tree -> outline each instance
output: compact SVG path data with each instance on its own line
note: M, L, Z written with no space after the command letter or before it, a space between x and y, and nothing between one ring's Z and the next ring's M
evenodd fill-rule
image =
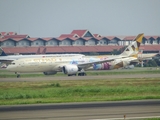
M116 49L112 49L114 50L112 51L111 52L112 55L116 55L120 54L120 51Z
M123 46L123 47L119 49L120 53L122 53L127 47L128 46Z
M144 63L144 67L157 67L158 66L155 60L153 59L154 60L149 60L149 61Z
M89 55L99 55L99 53L95 52L90 52Z
M126 48L128 46L125 46L119 49L120 50L114 49L113 50L112 52L111 50L111 54L114 55L118 55L122 53Z
M154 59L157 65L160 66L160 59L159 58L155 58L157 59Z

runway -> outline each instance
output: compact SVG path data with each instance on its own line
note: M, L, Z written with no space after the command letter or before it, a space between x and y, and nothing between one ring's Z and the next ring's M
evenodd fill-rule
M124 74L126 75L121 74L119 75L105 75L89 76L62 76L64 77L58 76L60 77L54 76L49 76L39 77L35 77L21 78L23 77L19 78L16 78L16 75L15 78L0 78L0 82L15 82L22 81L20 82L25 81L42 81L46 80L44 81L57 80L93 80L104 79L108 80L107 79L111 80L109 79L120 79L124 78L122 79L135 78L160 78L160 74Z
M97 119L101 120L101 119L105 120L113 118L111 120L119 118L120 119L124 119L124 114L126 118L126 119L132 117L136 117L136 119L140 117L160 116L160 100L144 100L142 101L130 101L110 102L104 102L80 103L54 104L31 105L27 105L9 106L0 106L0 119L7 120L58 120L97 120Z
M134 119L138 120L140 118L149 117L147 118L160 116L160 100L144 100L142 101L129 101L111 102L79 103L69 103L63 104L65 103L53 104L28 105L0 106L0 120L53 120L118 120L122 119L124 120L124 116L129 119L133 118ZM105 76L107 75L101 76L103 75L91 76L69 76L71 77L66 76L62 77L48 76L41 77L21 78L0 78L0 82L7 82L28 81L41 81L62 80L94 80L105 79L107 80L116 79L118 80L132 78L160 78L160 74L130 74L126 75L111 75Z

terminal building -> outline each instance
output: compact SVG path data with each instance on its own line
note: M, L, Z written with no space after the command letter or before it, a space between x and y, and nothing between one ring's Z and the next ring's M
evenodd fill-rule
M30 35L24 34L18 34L14 32L0 32L0 47L8 54L13 54L17 53L22 54L37 54L44 53L48 54L67 53L76 53L87 54L92 53L105 54L109 54L114 50L118 50L128 45L133 41L136 36L103 36L99 34L96 34L92 33L88 30L74 30L69 34L62 34L58 37L35 38L28 36ZM141 50L145 53L158 53L160 50L160 36L144 36L142 41Z

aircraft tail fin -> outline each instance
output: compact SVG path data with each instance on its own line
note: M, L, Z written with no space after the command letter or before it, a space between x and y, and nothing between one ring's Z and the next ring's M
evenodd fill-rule
M134 40L123 52L124 53L119 54L122 56L134 57L138 57L138 53L139 51L140 45L142 42L142 41L144 34L142 33L138 35Z
M7 55L1 47L0 48L0 56L7 56Z

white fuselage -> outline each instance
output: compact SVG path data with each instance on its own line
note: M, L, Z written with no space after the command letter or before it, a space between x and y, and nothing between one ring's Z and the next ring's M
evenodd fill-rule
M62 56L64 57L56 57L40 58L28 58L16 60L10 64L7 68L7 69L11 71L24 72L40 72L55 71L59 71L61 66L63 66L65 64L75 64L72 62L76 61L80 62L84 62L83 60L83 56L78 56L68 57Z
M61 71L61 68L65 65L70 65L68 64L75 65L83 63L86 63L94 61L106 59L107 57L102 56L104 57L97 56L93 57L81 56L65 57L66 56L62 57L57 57L39 58L28 58L16 60L15 60L6 68L10 71L19 72L42 72ZM122 62L122 61L121 59L117 59L111 62L107 62L99 64L93 64L92 69L99 70L106 70L119 68L129 64L127 61L136 58L124 58L123 61L126 61L126 62Z

